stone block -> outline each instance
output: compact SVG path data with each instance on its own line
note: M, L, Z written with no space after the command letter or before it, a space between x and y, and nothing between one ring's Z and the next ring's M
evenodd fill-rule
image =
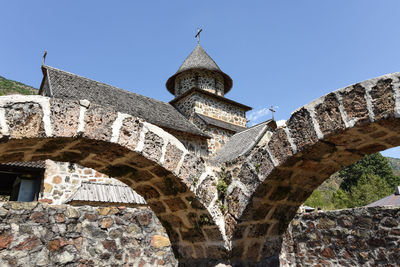
M64 213L67 218L76 219L74 218L79 218L80 215L78 210L72 207L67 207L66 211Z
M30 236L20 243L15 247L15 250L19 251L32 250L41 245L41 242L39 238L35 236Z
M260 255L260 251L262 246L260 242L261 241L251 241L247 246L247 250L245 254L243 255L248 259L256 262Z
M258 199L253 198L253 200L248 205L244 213L243 214L242 219L249 220L256 220L254 221L266 219L265 218L271 209L272 207L271 205L267 204L268 202Z
M141 211L143 212L138 212L136 215L136 219L139 224L139 225L143 226L147 226L147 225L151 224L153 219L152 212L146 211Z
M163 164L164 167L168 170L172 172L176 169L181 158L183 154L183 151L178 148L170 143L169 142L166 148L165 159L165 160Z
M286 133L283 128L278 128L274 133L271 138L271 139L268 144L269 149L273 155L274 158L278 160L281 164L289 157L293 155L293 152Z
M50 98L50 118L53 130L53 135L59 137L75 137L77 133L78 129L79 122L80 106L78 101L67 101L64 99Z
M133 151L136 147L138 143L141 129L142 129L142 124L138 118L132 117L128 117L123 120L119 135L118 144L119 144Z
M301 108L292 114L291 118L289 119L287 124L289 128L290 134L296 146L298 151L301 151L307 147L315 143L318 139L315 131L313 122L310 115L309 111L304 108Z
M207 207L208 207L211 202L216 195L217 193L216 185L214 180L211 176L207 176L204 180L198 187L196 192L196 196L199 197L203 204Z
M355 120L357 125L361 124L369 120L369 116L367 106L365 95L365 88L359 84L355 84L350 90L344 90L339 92L342 99L342 104L346 113L348 120Z
M170 246L170 242L168 238L163 236L158 235L154 235L151 240L151 246L158 249L161 248L165 247Z
M323 135L330 135L336 133L345 129L345 125L342 119L339 108L340 103L336 98L335 94L333 93L327 95L322 103L315 106L316 119L317 119L320 129Z
M204 228L203 231L206 235L209 241L219 241L223 240L223 238L221 232L218 227L215 227L211 228Z
M147 202L152 210L157 214L164 213L166 210L165 206L162 201L147 201Z
M31 214L30 219L32 221L36 223L46 223L48 222L48 218L47 214L46 214L43 212L35 212Z
M374 119L377 120L394 116L395 101L394 96L394 92L393 88L392 79L382 79L377 81L376 85L371 89L370 93L369 93L372 99L372 102L374 114Z
M264 241L263 247L261 253L262 258L269 258L274 256L278 256L281 250L282 244L282 237L280 236L269 236L271 237L267 237Z
M99 221L99 224L100 228L105 229L107 229L111 227L114 223L112 218L108 217L104 218Z
M144 147L142 151L142 153L146 158L151 160L155 162L159 162L160 159L162 154L162 148L164 144L164 140L160 136L150 131L145 134L145 136Z
M140 185L134 188L134 190L139 194L144 197L147 202L147 199L158 198L160 195L160 193L153 187L149 185Z
M262 181L270 174L274 167L273 163L270 157L265 149L261 148L259 148L252 156L250 162L250 164L252 164L254 168L256 173L261 181Z
M239 218L246 207L248 202L249 201L248 196L246 196L240 188L236 187L237 188L234 188L230 194L229 193L228 199L230 199L228 203L228 209L229 213L233 215L235 218Z
M183 193L187 191L187 186L178 181L176 177L172 175L167 176L163 178L157 180L159 181L155 181L154 184L159 190L164 195L176 195L179 193Z
M168 205L169 209L173 212L181 210L183 210L187 209L187 207L185 203L181 198L177 197L173 198L165 199L164 202Z
M109 251L111 252L115 252L118 248L116 243L115 240L105 240L101 242L104 248Z
M46 136L44 128L43 117L43 113L42 109L40 105L36 103L26 102L28 103L16 103L10 104L4 107L5 111L5 115L9 129L10 135L13 138L25 138L44 137Z
M113 124L117 117L117 113L113 109L109 107L97 105L92 103L86 112L84 120L85 122L85 130L82 136L93 140L110 141L112 134L112 128Z
M266 235L270 225L269 223L262 223L260 224L251 224L251 226L249 226L249 229L247 235L248 238L259 238Z
M287 186L279 186L274 189L274 191L270 194L269 199L272 201L277 201L285 199L287 197L291 190L291 187Z
M260 181L257 174L253 172L248 163L244 163L241 167L240 173L238 174L238 178L247 189L249 192L253 192L257 187L259 185Z
M182 179L185 184L189 186L193 184L194 181L198 181L199 180L201 175L205 170L205 166L203 162L197 156L190 154L186 154L184 160L184 161L180 169L178 177Z
M0 234L0 249L8 249L10 246L14 238L14 236L10 233L8 232L4 232Z

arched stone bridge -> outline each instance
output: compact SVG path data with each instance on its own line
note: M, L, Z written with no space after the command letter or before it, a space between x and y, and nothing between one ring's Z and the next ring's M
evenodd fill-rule
M91 104L86 100L68 101L38 96L0 96L0 125L1 129L0 152L0 162L41 160L48 159L78 163L110 175L129 185L144 197L167 230L175 253L182 264L214 264L218 262L230 264L251 264L270 265L277 264L282 235L297 209L313 191L318 186L333 173L353 163L365 155L400 145L400 73L393 73L350 86L328 94L295 111L284 127L278 128L274 133L266 135L259 144L246 154L230 162L215 166L189 153L177 139L161 129L138 118L116 112L110 108ZM221 179L227 186L227 190L221 188Z

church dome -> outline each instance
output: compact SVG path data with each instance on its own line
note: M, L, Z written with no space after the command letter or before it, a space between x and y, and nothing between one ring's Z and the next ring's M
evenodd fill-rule
M224 82L224 93L226 93L231 89L233 84L232 80L228 75L221 71L221 70L215 62L205 51L202 47L201 47L199 43L191 53L185 60L176 73L167 80L166 85L167 88L170 93L175 94L175 80L178 75L185 72L195 70L204 70L213 72L222 75Z

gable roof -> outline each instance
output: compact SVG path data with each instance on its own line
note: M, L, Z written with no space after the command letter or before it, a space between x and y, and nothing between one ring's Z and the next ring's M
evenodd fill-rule
M136 193L133 189L126 185L100 183L82 182L81 186L80 186L76 192L64 202L73 204L79 202L77 203L88 202L88 203L95 202L104 202L118 204L140 204L145 205L147 204L143 197Z
M274 120L269 120L237 133L232 136L226 144L216 154L213 158L211 158L210 162L215 164L218 163L222 163L231 161L243 155L252 149L259 141L263 137L265 133L268 129L270 127L276 128L276 124Z
M238 126L221 120L216 119L200 114L196 113L196 115L208 125L210 125L214 126L231 131L236 133L247 129L248 128Z
M368 207L385 206L395 206L400 207L400 195L398 194L392 194L388 196L374 202L367 205L365 206Z
M174 90L175 79L177 75L188 70L207 70L216 72L222 75L224 79L224 92L227 93L231 89L233 84L232 80L228 75L221 71L221 70L215 62L205 51L202 47L198 44L188 57L187 57L178 70L174 75L169 78L166 84L168 91L174 94Z
M209 137L199 129L170 104L151 98L137 94L112 86L83 77L45 65L42 68L44 74L43 81L48 78L51 95L48 96L64 99L70 99L79 100L86 99L93 103L104 105L112 106L116 111L129 114L144 119L148 122L163 128L167 128L194 135L204 137ZM44 81L42 83L39 94L47 93L43 90Z

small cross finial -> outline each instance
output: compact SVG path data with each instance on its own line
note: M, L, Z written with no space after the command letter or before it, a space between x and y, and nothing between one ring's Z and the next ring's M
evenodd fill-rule
M43 66L45 64L45 60L47 55L47 51L45 50L43 55L42 64Z
M273 107L272 105L269 109L271 112L272 116L272 120L274 120L274 113L276 112Z
M202 29L200 28L198 28L197 33L195 36L196 39L197 37L197 43L200 44L200 34L202 31Z

